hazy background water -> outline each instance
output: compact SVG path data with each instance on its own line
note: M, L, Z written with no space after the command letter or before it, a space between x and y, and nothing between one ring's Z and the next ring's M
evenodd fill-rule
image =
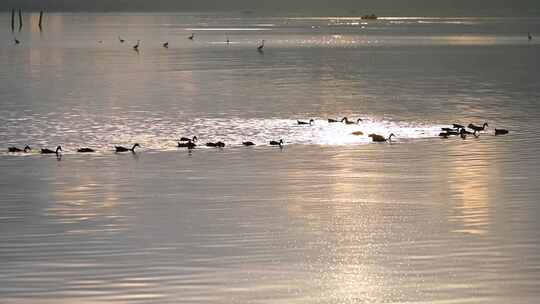
M0 155L0 297L7 303L109 302L298 303L434 303L531 303L540 295L539 215L540 211L539 115L540 79L538 38L528 41L526 32L540 33L540 18L387 18L367 22L354 18L266 18L226 15L138 14L47 14L43 33L38 31L36 15L26 17L22 32L10 33L8 14L0 15L0 99L0 144L52 148L61 143L65 151L61 161L40 155ZM478 138L439 140L439 128L453 122L482 124L486 120L491 126ZM175 138L197 134L203 142L222 139L232 146L222 150L197 149L191 153L176 148ZM393 144L370 144L367 137L350 135L356 130L398 135ZM111 150L114 144L128 145L138 141L144 149L136 155L115 155ZM327 124L326 118L364 118L360 125ZM282 151L265 145L268 140L283 138L287 144ZM94 155L78 155L73 152L84 145L101 150ZM296 119L317 119L313 127L298 127ZM493 127L509 128L509 136L493 136ZM249 138L259 144L251 150L238 145ZM256 51L257 42L266 39L264 54ZM137 39L142 41L139 53L131 50ZM167 40L171 44L167 50L160 45ZM194 42L186 37L195 32ZM15 46L13 36L22 41Z

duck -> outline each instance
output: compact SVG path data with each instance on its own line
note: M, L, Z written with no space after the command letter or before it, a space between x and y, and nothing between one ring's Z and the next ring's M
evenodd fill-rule
M440 129L443 131L448 132L455 131L455 129L451 128L444 127Z
M261 52L263 51L264 45L265 40L263 40L262 39L261 44L258 45L257 48L258 51Z
M281 147L284 144L283 139L281 139L278 141L273 140L269 142L270 145L275 146L277 145Z
M192 33L191 36L188 37L189 40L193 40L194 38L194 33Z
M137 44L134 45L133 48L136 52L137 50L138 52L140 44L140 40L137 40Z
M369 134L368 137L371 137L373 142L382 142L391 141L391 137L396 135L392 133L391 133L388 138L384 138L384 136L375 134Z
M77 149L77 152L82 153L90 153L97 152L93 149L89 148L84 147L86 148L81 148Z
M56 150L51 150L46 148L42 148L41 150L41 154L56 154L58 155L60 150L61 152L62 150L61 146L57 146Z
M30 146L26 145L23 150L14 146L10 147L8 147L8 152L15 153L22 152L26 153L30 151L32 151L31 150Z
M118 35L118 39L120 43L124 43L125 40L123 39L119 36Z
M506 129L499 129L495 128L495 135L502 135L507 134L510 132Z
M465 128L463 125L454 123L453 125L452 123L453 128L457 129L461 129Z
M297 120L298 125L313 125L311 124L315 122L314 119L310 119L309 122L308 122Z
M360 136L364 134L362 131L355 131L351 133L351 135Z
M178 147L187 147L189 149L194 149L196 146L196 144L190 139L189 138L187 142L178 142Z
M241 143L245 146L254 146L255 144L253 142L249 141L245 141Z
M341 122L345 122L344 123L349 125L352 124L359 124L360 120L361 121L363 120L360 118L357 119L356 123L351 121L349 121L347 117L343 117L341 120Z
M339 120L328 118L328 123L334 123L339 122Z
M217 147L221 148L225 147L225 143L224 143L220 141L216 142L210 142L206 143L206 146L211 147Z
M186 137L182 137L181 136L180 141L194 141L192 142L198 141L198 140L197 136L193 136L191 139Z
M135 152L135 148L138 147L140 148L141 146L137 143L136 143L131 147L133 148L128 148L121 146L115 146L115 152L126 152L130 151L134 153Z
M167 42L166 42L161 45L165 48L168 48L169 44L168 40Z
M20 45L20 41L16 38L14 38L14 43L18 45L19 43Z
M528 40L531 41L533 37L532 36L530 32L528 34Z
M485 127L489 126L488 125L488 123L486 122L480 127L481 126L477 126L473 124L472 123L468 125L468 128L472 129L473 131L474 129L474 133L479 132L485 130Z

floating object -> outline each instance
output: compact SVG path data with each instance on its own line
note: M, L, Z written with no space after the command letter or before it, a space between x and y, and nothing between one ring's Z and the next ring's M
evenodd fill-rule
M504 129L499 129L495 128L495 135L501 135L508 134L509 132L508 130Z
M90 153L97 152L93 149L89 148L81 148L77 149L77 152L82 153Z
M361 18L361 19L366 20L377 20L378 18L375 14L372 14L368 15L363 15Z

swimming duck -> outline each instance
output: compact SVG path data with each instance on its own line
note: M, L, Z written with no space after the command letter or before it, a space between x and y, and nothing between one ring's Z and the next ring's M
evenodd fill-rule
M90 148L81 148L77 149L77 152L82 153L91 153L95 152L95 150Z
M186 137L182 137L181 136L180 141L194 141L192 142L198 141L198 140L197 136L193 136L191 139Z
M508 134L509 132L508 130L504 129L499 129L495 128L495 135L501 135Z
M328 123L334 123L339 122L339 120L328 118Z
M193 40L194 38L194 33L192 33L191 36L188 37L189 40Z
M278 141L273 140L268 143L273 146L279 145L280 147L282 146L284 142L283 143L283 139L281 139Z
M138 147L140 148L141 146L137 143L135 143L131 149L123 147L124 146L115 146L116 153L117 152L129 152L127 151L135 152L135 148Z
M61 146L57 146L56 150L54 151L46 148L42 148L41 150L41 154L56 154L58 155L60 150L61 152L62 150Z
M26 153L32 150L31 149L27 144L24 148L25 149L21 149L13 146L12 147L8 147L8 152L14 153L18 152L22 152Z
M187 143L183 142L178 142L178 147L187 147L189 149L194 149L196 146L196 144L190 139L189 138Z
M162 44L164 48L168 48L169 44L168 40L167 42L166 42Z
M453 128L459 129L463 129L464 127L464 126L460 124L454 124L456 123L452 124L453 126Z
M297 120L297 123L300 125L312 125L313 122L314 124L314 120L312 119L310 119L309 122L308 122Z
M488 123L486 122L480 127L481 126L477 126L473 124L472 123L468 125L468 128L472 129L473 131L474 129L474 133L479 132L485 130L485 127L489 126L488 125Z
M225 143L224 143L220 141L216 142L210 142L206 143L206 146L211 147L217 147L221 148L225 147Z
M257 46L257 50L260 52L262 52L264 47L264 44L265 40L262 40L260 44Z
M360 120L361 121L363 120L360 118L357 119L356 123L351 121L349 121L347 117L343 117L341 121L342 122L344 122L346 124L359 124Z
M369 134L368 137L371 137L373 142L382 142L391 141L391 137L396 135L392 133L391 133L388 138L385 138L381 135L373 134Z
M357 136L360 136L364 134L362 131L355 131L350 134Z
M245 146L251 146L255 145L253 142L249 141L245 141L241 143Z

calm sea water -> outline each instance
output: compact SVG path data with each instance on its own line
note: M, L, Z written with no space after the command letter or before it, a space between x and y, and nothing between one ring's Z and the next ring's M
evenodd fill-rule
M0 17L0 152L0 295L3 303L531 303L540 296L540 110L540 18L382 18L374 22L352 18L268 18L228 15L138 14L47 14L43 32L38 31L36 15L26 15L22 30L11 33L8 14ZM480 137L438 139L439 128L454 123L490 123ZM228 144L224 149L198 148L191 152L176 148L177 138L195 135L203 142L221 140ZM136 143L143 147L137 154L114 154L112 146ZM38 155L38 148L63 146L63 158ZM372 144L366 134L397 135L392 143ZM28 154L7 154L7 146L29 144L35 150ZM364 119L356 125L328 124L326 118ZM74 153L78 147L93 147L99 152L88 155ZM284 149L267 146L268 140L285 139ZM509 128L508 136L493 136L494 128ZM313 126L298 126L296 120L316 119ZM239 145L246 139L258 145L248 148ZM264 39L264 53L255 48ZM139 53L131 48L140 39Z

